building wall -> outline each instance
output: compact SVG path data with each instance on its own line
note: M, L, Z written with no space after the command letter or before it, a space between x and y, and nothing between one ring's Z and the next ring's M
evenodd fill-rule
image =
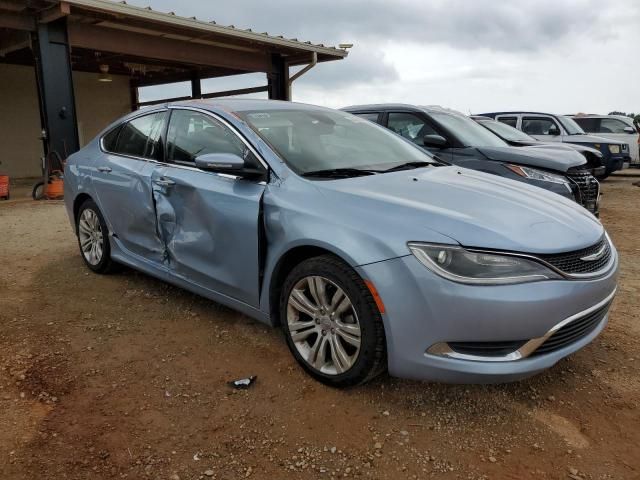
M43 154L42 144L40 140L41 130L35 74L33 67L0 64L0 163L0 172L8 174L15 178L41 176L40 158ZM130 111L130 98L128 77L113 76L113 82L97 82L98 74L74 72L73 76L80 142L83 146L112 121Z
M0 171L13 177L37 176L41 174L40 161L42 154L42 144L40 140L41 130L34 67L15 66L0 64L0 163Z

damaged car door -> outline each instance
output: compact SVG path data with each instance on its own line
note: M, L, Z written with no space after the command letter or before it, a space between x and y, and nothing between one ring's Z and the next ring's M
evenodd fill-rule
M152 174L152 186L159 232L164 248L164 261L171 274L209 290L255 306L259 305L259 217L267 172L243 138L221 119L214 118L211 114L195 110L172 108L168 127L165 162L158 164ZM247 177L243 171L224 173L224 165L219 165L221 171L215 171L215 164L206 169L197 167L196 160L211 154L230 154L243 159L247 171L263 173Z
M163 158L163 145L162 134L168 114L167 109L139 115L115 127L100 140L102 153L94 163L95 170L92 176L92 182L101 208L109 222L111 232L118 245L129 255L155 266L161 265L163 252L162 244L157 233L151 187L151 174L157 162Z

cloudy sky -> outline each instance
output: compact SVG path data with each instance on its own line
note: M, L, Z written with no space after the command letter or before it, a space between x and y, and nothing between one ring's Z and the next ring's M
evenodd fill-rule
M293 100L336 107L359 103L394 102L442 105L468 113L512 109L527 109L564 113L582 112L607 113L612 110L640 112L640 0L345 0L338 2L322 0L237 0L232 2L219 0L134 0L129 3L201 19L330 45L354 43L347 60L321 64L294 83ZM248 76L205 82L204 91L211 91L265 84L263 77ZM175 85L142 92L145 99L186 94L185 86Z

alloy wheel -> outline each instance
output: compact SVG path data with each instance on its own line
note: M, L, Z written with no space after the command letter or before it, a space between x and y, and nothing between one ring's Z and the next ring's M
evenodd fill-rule
M322 373L329 375L339 375L349 370L357 361L361 343L361 329L357 314L350 299L343 289L327 278L320 276L307 276L298 281L290 292L287 305L287 319L288 333L299 354L309 366Z
M104 238L100 221L96 213L91 208L86 208L81 215L78 226L78 231L81 249L85 259L90 264L95 266L100 263L103 255L104 245Z

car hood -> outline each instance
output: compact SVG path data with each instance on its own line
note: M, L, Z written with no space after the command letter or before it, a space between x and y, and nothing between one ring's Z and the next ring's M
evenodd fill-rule
M543 149L549 149L554 150L567 151L572 150L580 153L584 153L588 152L600 158L602 157L602 153L598 150L593 148L586 145L574 144L570 143L552 142L547 143L545 142L523 142L520 144L532 147Z
M393 246L394 252L399 255L407 253L406 241L442 241L443 235L464 246L534 253L553 253L576 250L593 245L602 237L604 230L599 221L579 205L556 194L523 183L468 169L452 166L442 166L328 181L314 182L324 195L325 203L320 208L340 217L340 222L349 228L363 230Z
M491 160L517 164L553 170L560 172L567 172L570 168L585 164L586 162L585 158L577 152L568 150L557 150L543 149L536 147L477 147L478 151Z
M577 135L564 135L561 140L565 143L570 143L589 144L593 143L600 144L620 144L625 142L618 142L598 136L586 134L581 134Z

